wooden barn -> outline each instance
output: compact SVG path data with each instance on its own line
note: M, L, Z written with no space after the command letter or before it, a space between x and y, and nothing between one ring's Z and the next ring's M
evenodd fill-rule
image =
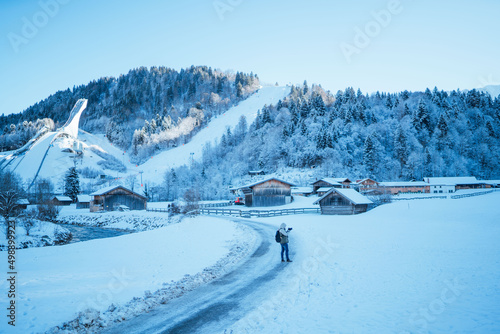
M283 205L290 203L292 198L291 193L291 187L295 185L288 182L280 180L276 178L271 178L241 187L231 189L235 192L239 192L243 194L245 198L245 205L251 207L265 207Z
M124 207L125 206L131 210L146 210L147 198L144 196L134 192L122 186L113 186L101 189L91 194L92 198L90 202L90 212L107 211L114 211Z
M28 205L30 204L29 200L25 198L22 198L17 201L17 203L18 207L23 210L26 210Z
M54 197L53 197L51 201L53 205L58 206L67 206L71 205L73 201L72 200L70 197L62 195L58 195Z
M76 206L77 209L88 209L90 208L91 196L89 195L77 195L77 199Z
M317 181L312 184L314 193L317 194L319 189L326 190L324 189L337 188L349 188L351 183L351 181L347 178L324 178Z
M353 189L331 188L328 192L312 204L319 204L321 209L321 213L327 215L346 215L362 213L367 211L369 207L373 202Z

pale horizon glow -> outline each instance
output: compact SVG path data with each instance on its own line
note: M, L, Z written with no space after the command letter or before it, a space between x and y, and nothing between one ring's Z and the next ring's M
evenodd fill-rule
M28 0L23 2L8 0L1 2L0 105L0 114L18 113L54 93L107 76L117 77L136 67L166 66L177 70L194 65L204 65L219 69L257 73L263 83L300 84L306 79L309 84L316 83L333 92L350 86L368 93L378 91L396 92L405 90L420 91L437 87L444 90L479 88L491 84L500 84L500 45L498 36L500 3L492 0L468 1L453 1L365 0L354 3L321 0L305 1L194 0L179 2L150 0L141 2L129 1Z

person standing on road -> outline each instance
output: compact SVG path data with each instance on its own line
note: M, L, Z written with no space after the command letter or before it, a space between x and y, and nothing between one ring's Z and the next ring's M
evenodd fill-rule
M280 235L281 253L281 262L285 262L284 258L284 254L285 252L287 262L292 262L289 257L289 252L288 241L289 243L288 237L288 233L293 229L291 228L286 229L286 224L282 223L279 230Z

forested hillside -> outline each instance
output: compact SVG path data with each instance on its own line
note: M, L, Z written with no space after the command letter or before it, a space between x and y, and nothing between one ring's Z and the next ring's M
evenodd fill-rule
M356 178L372 177L378 180L420 180L429 176L463 176L472 175L482 179L500 178L500 100L478 90L449 92L428 89L424 92L403 92L395 94L377 93L370 95L348 88L333 95L324 91L320 86L308 87L306 82L303 87L293 87L290 96L276 105L264 107L253 124L248 127L244 118L235 129L229 129L217 145L206 146L202 161L192 166L190 170L173 170L164 177L170 191L198 183L202 198L210 198L215 193L203 189L223 189L245 175L249 170L262 169L268 173L291 168L313 168L318 177L328 176Z
M75 102L80 98L88 98L88 106L81 118L80 127L84 130L95 133L106 133L109 140L123 149L133 149L139 161L141 152L152 151L180 143L202 124L207 122L212 116L225 111L230 107L256 90L259 85L258 76L251 74L222 72L204 66L192 67L178 71L164 67L139 68L117 78L109 77L93 81L88 84L60 91L20 113L0 117L0 150L10 150L23 146L42 125L59 126L66 121ZM139 153L138 145L143 149Z

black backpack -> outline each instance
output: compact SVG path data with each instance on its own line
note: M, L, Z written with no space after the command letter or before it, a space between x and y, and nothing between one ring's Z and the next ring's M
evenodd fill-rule
M275 236L275 241L278 243L282 242L281 241L281 234L278 229Z

